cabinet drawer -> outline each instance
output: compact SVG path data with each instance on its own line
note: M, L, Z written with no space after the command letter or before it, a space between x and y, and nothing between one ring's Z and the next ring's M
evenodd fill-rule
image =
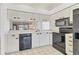
M67 42L68 47L69 46L73 46L73 42Z
M71 51L70 49L69 52L73 53L72 49Z
M73 38L73 35L72 34L68 34L67 33L66 38L69 38L69 40Z
M9 34L8 37L8 39L14 39L18 38L19 40L19 34Z
M73 40L69 40L71 39L67 40L71 43L73 43Z
M69 51L72 51L73 53L73 45L69 44L67 47L68 52Z
M73 50L72 47L67 47L67 51L65 52L69 55L72 55L73 54Z
M73 44L70 42L69 42L67 47L69 50L73 50Z
M73 45L72 44L68 44L69 47L73 47Z

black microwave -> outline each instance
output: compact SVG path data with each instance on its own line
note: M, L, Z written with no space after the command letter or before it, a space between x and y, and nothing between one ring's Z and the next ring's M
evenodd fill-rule
M66 18L58 19L55 21L55 25L58 27L63 26L69 26L70 24L70 18L68 17Z

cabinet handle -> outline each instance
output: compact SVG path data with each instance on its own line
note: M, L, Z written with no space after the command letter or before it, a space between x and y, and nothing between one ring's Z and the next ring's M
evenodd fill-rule
M72 36L69 36L69 38L72 38Z
M69 42L72 42L70 39Z
M36 34L39 35L39 33Z
M49 32L46 33L49 34Z
M72 46L70 43L69 46Z
M16 39L18 39L17 37Z
M16 34L12 34L13 38L15 35Z

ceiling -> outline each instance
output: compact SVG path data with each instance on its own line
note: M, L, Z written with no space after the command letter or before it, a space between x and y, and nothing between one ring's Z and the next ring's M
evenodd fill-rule
M48 11L53 9L61 5L62 4L64 3L24 3L24 5L37 9L45 10L49 10Z
M12 4L7 4L8 9L18 10L28 12L37 13L41 14L50 15L54 14L59 11L69 7L73 5L75 5L75 3L10 3Z

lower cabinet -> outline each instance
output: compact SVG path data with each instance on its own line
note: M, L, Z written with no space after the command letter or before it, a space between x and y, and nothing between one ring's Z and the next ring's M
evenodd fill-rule
M66 41L66 53L69 55L73 55L73 35L74 34L70 33L65 35Z
M49 40L50 42L49 37L50 36L48 32L43 32L39 33L41 32L35 32L37 33L32 33L32 48L38 47L42 46L49 45ZM8 38L6 41L6 53L14 52L19 51L19 34L15 33L9 33Z
M39 35L40 37L39 33L33 33L32 36L32 48L39 47Z
M15 34L10 34L9 33L8 38L6 42L6 53L15 52L15 51L19 51L19 35Z
M32 36L32 48L37 47L48 45L49 45L49 33L45 32L43 33L33 33Z
M40 45L41 46L49 45L49 33L47 32L43 32L45 33L41 33L40 38L40 43L39 41Z

